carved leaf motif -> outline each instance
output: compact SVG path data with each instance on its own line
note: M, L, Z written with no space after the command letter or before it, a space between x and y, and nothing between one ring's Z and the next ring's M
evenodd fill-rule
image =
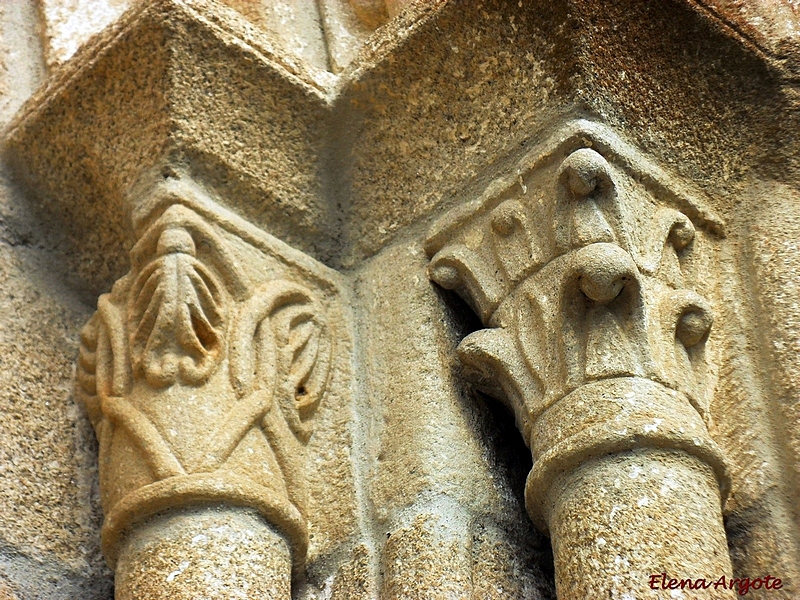
M528 369L511 332L503 328L491 328L477 331L464 338L458 347L458 354L466 368L465 373L477 384L478 388L505 403L515 415L518 427L522 433L526 443L530 443L531 404L542 396L542 386L537 376Z
M142 373L150 384L156 386L168 386L179 380L191 385L197 385L209 377L221 359L225 318L225 298L221 287L210 270L196 258L194 242L190 234L183 228L163 230L158 242L157 257L142 269L132 286L128 314L131 355L134 371Z
M571 153L563 162L560 168L559 179L569 201L563 208L563 216L558 219L556 227L556 240L560 252L581 247L597 242L616 243L630 253L633 249L633 241L628 230L629 221L624 213L620 195L611 165L604 156L589 148L581 148Z
M127 295L129 278L125 277L116 283L111 293L101 296L98 302L98 310L83 329L77 369L76 395L85 405L90 418L96 430L102 453L109 450L115 427L122 427L136 444L156 478L159 479L184 472L181 466L153 424L127 398L131 385L131 379L124 322L124 312L117 303L118 299Z
M315 411L324 390L328 374L330 341L323 321L312 303L304 303L299 305L289 305L277 312L272 320L278 348L279 371L285 374L286 395L292 398L300 419L305 419Z
M97 359L98 331L97 316L95 315L84 327L81 333L81 342L76 371L76 392L87 408L88 414L95 428L102 417L100 411L97 386Z

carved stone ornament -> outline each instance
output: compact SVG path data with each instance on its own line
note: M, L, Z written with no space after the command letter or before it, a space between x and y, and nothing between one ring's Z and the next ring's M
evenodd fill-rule
M152 193L136 219L137 240L130 253L131 269L98 302L98 310L82 331L77 391L87 408L100 443L100 482L105 521L102 533L104 551L112 566L119 555L122 538L135 522L166 509L203 503L217 503L255 508L291 542L294 566L302 564L308 544L303 450L313 430L314 416L326 393L334 342L325 302L335 289L284 255L280 244L209 211L202 192L187 182L169 182Z
M481 199L456 209L434 226L427 242L431 278L444 288L456 291L477 313L485 328L468 335L457 348L462 363L480 389L506 402L535 460L525 490L527 511L542 530L553 530L554 506L550 493L555 479L598 457L645 449L674 451L691 455L714 471L723 502L731 484L723 455L708 433L708 408L715 378L707 344L714 317L703 292L714 283L696 278L695 272L713 273L715 246L724 233L724 223L704 207L700 194L675 181L602 126L581 120L568 126L526 159L517 174L495 184ZM718 503L708 522L714 524L725 548ZM558 573L559 540L554 540Z

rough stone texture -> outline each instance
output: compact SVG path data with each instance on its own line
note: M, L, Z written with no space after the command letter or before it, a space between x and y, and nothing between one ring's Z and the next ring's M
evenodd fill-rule
M323 589L330 592L331 598L348 597L357 600L372 598L376 596L375 589L375 581L371 558L371 553L368 547L362 544L353 548L348 562L344 564L331 585L326 585Z
M324 70L328 68L328 52L325 44L316 0L281 0L269 2L252 2L248 0L223 0L246 17L259 29L265 32L283 52L297 56L313 67Z
M0 492L3 527L2 542L5 552L16 547L31 563L57 561L65 563L78 573L99 568L102 563L96 549L99 508L96 502L96 443L91 432L85 428L85 413L74 401L71 393L76 329L87 316L86 308L78 302L75 292L43 276L56 267L40 245L44 241L31 237L26 242L20 239L6 241L0 261L0 277L2 281L2 308L5 315L1 331L2 365L0 376L2 383L2 471L5 484ZM24 568L23 561L18 557L2 565L10 571ZM38 271L39 277L30 277Z
M201 592L203 599L218 600L260 598L275 600L290 596L291 580L289 546L279 534L269 528L259 514L250 512L211 508L191 510L157 517L145 523L128 539L116 572L117 598L125 600L150 599L192 600Z
M138 445L121 436L98 452L89 421L101 423L87 365L96 367L93 336L85 336L78 374L88 412L72 397L79 333L101 294L130 271L109 298L119 311L128 310L128 285L146 265L206 258L214 239L175 221L160 243L146 234L166 207L189 204L249 275L267 288L277 272L296 283L323 272L336 289L319 292L337 322L336 358L298 476L309 550L297 561L297 544L264 507L210 509L208 493L177 491L119 528L118 597L197 597L206 573L268 598L514 598L732 597L719 592L679 595L646 587L650 569L675 570L674 577L782 577L782 590L750 589L749 599L797 598L800 583L800 414L797 195L800 182L797 6L793 0L9 0L0 7L0 119L4 132L4 165L0 168L0 597L109 600L113 577L101 558L100 526L119 498L160 478L142 466L151 442ZM548 289L532 276L537 248L513 252L510 245L519 226L540 228L569 219L577 232L544 259L575 273L572 300L551 316L582 325L559 331L543 350L549 405L534 383L515 396L478 371L486 331L511 330L537 311L526 305L494 316L492 278L503 293L519 285L546 304ZM234 399L232 379L162 385L158 369L136 366L137 387L105 395L147 408L185 467L216 442L208 414ZM200 362L226 352L231 330L213 324L208 330L186 290L175 297L196 320L162 319L150 354L160 354L168 374L180 351ZM453 274L493 243L498 264L483 279L483 299ZM481 224L463 229L463 250L435 259L448 235L430 239L431 225L446 215ZM681 213L663 238L647 230L648 217L667 206ZM663 313L656 299L691 290L693 309ZM199 190L199 203L178 194L153 200L152 189L179 182ZM617 180L621 198L638 198L609 218L606 189ZM211 504L255 504L241 489L221 491ZM237 457L230 470L251 474L270 462ZM665 249L664 272L648 271L648 252ZM592 151L610 163L613 177L592 171ZM583 152L561 179L557 165L569 154ZM239 551L254 540L246 531L264 531L250 556ZM632 248L619 233L620 223L636 232ZM618 379L632 379L631 395L617 394ZM583 204L548 204L553 198L587 199ZM646 311L636 322L637 288ZM497 354L496 368L519 367Z
M89 38L114 22L131 4L131 0L98 0L90 3L77 0L37 0L42 21L42 33L45 58L48 67L53 68L69 59Z
M5 600L18 600L18 597L8 585L4 582L0 582L0 599Z
M758 290L760 320L764 325L763 343L765 360L772 377L770 410L773 418L784 423L800 423L800 365L796 359L800 352L800 323L797 310L800 302L800 281L797 276L800 265L800 216L796 210L796 200L791 189L771 186L760 190L757 194L761 207L752 231L748 252L754 264L751 282ZM789 429L784 437L789 463L794 465L793 477L786 477L788 486L796 498L800 490L800 432ZM800 509L794 515L800 525Z
M743 248L726 248L721 257L720 289L716 290L711 299L719 311L717 326L719 372L711 410L714 420L710 430L730 460L732 472L732 493L726 507L726 526L734 569L738 573L763 573L769 571L781 573L790 581L797 581L800 552L792 515L797 505L796 496L790 491L791 480L785 476L787 468L781 448L786 429L796 430L788 424L783 427L772 426L773 418L768 386L755 373L763 372L756 349L762 343L759 328L751 326L760 320L759 313L751 304L725 302L726 298L751 296L746 291L751 285L749 270L741 271L735 265L748 262L743 256L730 256L731 252L739 253ZM753 590L755 597L769 597L766 592Z
M0 498L0 597L11 599L85 597L110 598L113 578L98 549L98 532L102 517L98 503L96 441L86 425L86 414L71 396L78 329L89 313L91 300L63 271L64 257L55 251L52 236L40 229L19 189L9 179L5 165L0 172L0 309L3 315L0 327L0 422L0 469L3 483ZM41 80L44 70L37 32L37 13L33 2L4 2L0 22L2 57L0 116L4 126Z
M617 454L587 462L571 473L565 474L554 485L550 494L555 513L550 520L559 528L551 532L554 540L564 540L564 546L554 541L556 560L556 588L560 598L623 597L626 593L635 598L664 598L664 590L652 590L648 584L650 575L666 572L668 578L702 578L715 581L725 572L730 573L730 561L724 536L711 534L705 515L718 509L719 499L714 486L714 474L702 463L682 453L646 450ZM673 597L736 598L736 590L711 589L701 591L683 591ZM631 535L612 534L621 531L633 532ZM697 495L697 490L709 490L709 493ZM598 521L589 515L602 515ZM610 578L614 586L606 584Z
M33 1L19 0L4 4L0 13L2 48L2 60L0 64L2 85L0 97L0 113L3 124L7 123L20 106L37 87L44 76L44 66L38 38L38 18Z
M552 538L558 596L565 599L582 598L588 593L647 593L647 572L731 573L720 507L731 487L724 456L707 429L711 371L706 349L714 313L700 293L700 281L713 282L714 250L726 224L706 206L701 194L664 173L599 125L579 120L540 144L518 164L517 178L499 179L475 201L459 206L434 223L426 243L432 280L464 297L486 327L465 337L457 347L461 360L472 372L477 385L509 406L535 461L524 490L528 514ZM667 469L667 479L688 492L680 502L696 518L693 524L667 510L669 484L642 519L609 519L605 515L631 506L648 507L650 489L622 485L606 507L602 482L615 470L625 482L626 452L668 449L693 456L715 476L699 486L687 469L670 468L668 459L643 460L644 468ZM676 529L676 536L686 547L652 543L653 531ZM588 544L600 531L621 543L622 547ZM710 548L689 550L703 540L710 542Z
M238 12L269 40L269 45L288 55L301 59L314 68L339 72L356 56L360 47L373 31L401 12L410 0L319 0L272 0L265 2L250 0L219 0ZM47 64L52 70L70 59L78 49L141 0L94 0L87 2L80 0L29 0L37 3L43 24L42 41ZM18 5L28 0L13 0Z
M796 78L798 74L797 52L800 33L798 26L800 19L800 7L791 0L774 1L770 0L697 0L697 4L702 8L706 8L713 15L741 35L745 43L750 43L762 52L780 63Z
M463 314L446 309L424 278L425 256L417 244L399 244L372 259L358 271L358 306L378 318L360 324L355 335L366 342L360 362L364 379L370 382L361 411L367 421L362 458L376 536L383 550L381 598L422 598L436 590L463 596L473 594L473 582L493 583L501 589L527 589L532 598L547 597L547 584L540 579L541 559L525 562L543 542L524 516L518 460L519 441L509 446L507 436L518 437L511 427L499 433L487 424L495 420L487 407L462 389L456 378L460 368L452 358L436 349L455 345L454 335L463 330ZM526 539L533 548L509 561L503 571L495 572L491 580L480 580L474 576L475 565L485 566L505 544L513 546ZM496 544L472 545L473 536L488 529L487 538ZM390 264L419 264L419 268L395 272ZM408 337L409 330L430 331L433 335ZM404 573L411 567L416 574L411 578Z

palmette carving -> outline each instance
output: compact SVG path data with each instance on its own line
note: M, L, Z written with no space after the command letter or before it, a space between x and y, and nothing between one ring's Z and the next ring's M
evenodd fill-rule
M138 520L165 509L199 503L224 503L254 507L292 543L295 566L302 563L307 547L304 451L313 427L313 417L325 393L330 373L333 341L323 304L307 285L279 277L253 283L220 228L185 205L175 202L150 222L131 251L131 271L98 300L98 310L82 332L76 387L95 427L100 444L101 497L106 518L103 529L103 549L113 566L125 531Z
M706 431L711 387L705 348L714 318L709 304L693 287L693 261L710 259L699 252L713 253L713 239L721 233L722 224L690 195L668 198L666 176L601 127L583 122L568 130L501 193L495 190L479 201L446 215L432 230L426 248L431 258L430 277L442 287L456 291L475 310L486 328L468 335L457 348L462 364L479 388L507 403L536 461L525 490L529 513L543 529L548 529L542 495L555 475L589 457L642 447L677 448L699 457L715 470L724 496L729 484L723 456Z
M163 229L159 237L156 257L140 271L131 285L127 314L132 365L135 373L140 374L153 386L173 385L177 380L192 385L205 381L221 359L227 303L220 285L210 270L197 259L194 240L186 229L179 227Z

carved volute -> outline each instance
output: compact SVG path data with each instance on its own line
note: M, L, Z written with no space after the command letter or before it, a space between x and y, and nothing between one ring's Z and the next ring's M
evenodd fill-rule
M731 486L723 454L708 434L708 406L714 383L706 347L713 322L713 310L702 294L713 283L695 276L701 263L707 273L724 226L698 199L604 128L580 121L555 137L560 141L529 157L519 176L472 204L456 209L434 226L427 244L430 277L444 288L456 291L476 312L486 328L468 335L458 346L458 357L477 386L509 406L535 461L525 489L528 513L543 531L553 531L562 497L554 498L556 482L585 463L603 457L651 449L689 454L711 468L723 502ZM554 539L559 584L559 545L568 541ZM718 500L715 520L720 528Z
M764 578L746 597L800 599L800 250L800 0L12 0L0 2L0 205L0 473L0 597L99 600L508 600L733 600L733 580ZM669 582L721 579L729 585L696 591Z
M78 372L78 393L88 410L100 442L100 481L105 520L102 545L112 566L116 561L126 534L135 523L160 511L205 503L220 503L254 508L291 543L294 565L302 565L308 545L304 449L313 430L314 416L325 395L331 368L333 337L318 282L301 269L280 267L282 257L248 243L210 216L199 214L195 199L203 193L185 182L159 186L148 200L156 208L139 220L138 240L131 250L131 270L98 300L98 311L83 330Z

